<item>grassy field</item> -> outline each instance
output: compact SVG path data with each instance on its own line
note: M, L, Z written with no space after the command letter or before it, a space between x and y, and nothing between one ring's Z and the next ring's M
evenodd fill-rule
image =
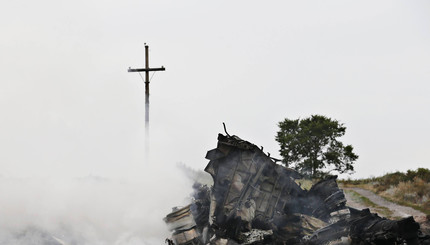
M372 191L388 200L405 206L409 206L430 215L430 169L420 168L416 170L409 170L405 173L399 172L390 173L383 176L356 180L338 180L339 183L346 187L358 187Z

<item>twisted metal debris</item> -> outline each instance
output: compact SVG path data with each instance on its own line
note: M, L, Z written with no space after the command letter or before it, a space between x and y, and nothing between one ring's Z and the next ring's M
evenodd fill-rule
M257 146L234 136L218 134L218 147L207 152L206 158L210 161L204 170L213 177L213 186L208 186L195 183L194 201L188 206L174 210L164 219L172 233L171 239L166 239L170 244L187 245L214 244L218 245L235 244L354 244L430 244L430 237L422 234L418 223L411 217L395 221L386 219L371 213L368 209L358 210L346 206L346 201L343 191L338 187L335 176L324 179L314 185L308 190L302 189L297 180L304 178L298 172L277 164Z

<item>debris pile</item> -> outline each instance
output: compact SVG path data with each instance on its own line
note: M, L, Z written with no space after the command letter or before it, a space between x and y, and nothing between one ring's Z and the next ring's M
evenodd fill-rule
M204 170L213 177L213 186L209 187L198 183L194 184L194 201L188 206L174 210L164 219L173 234L171 239L166 240L169 244L184 245L211 244L333 244L430 244L430 237L422 234L418 223L411 217L396 221L383 218L371 213L368 209L358 210L346 206L346 201L343 191L338 187L335 176L320 181L308 190L302 189L298 182L302 177L298 172L277 164L274 159L264 153L259 147L236 136L218 134L218 147L207 152L206 158L210 161Z

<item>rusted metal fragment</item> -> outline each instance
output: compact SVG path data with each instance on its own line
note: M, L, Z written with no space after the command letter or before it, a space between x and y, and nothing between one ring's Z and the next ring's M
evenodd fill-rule
M165 217L167 218L164 219L168 226L169 230L173 231L174 230L187 230L196 226L196 224L191 212L190 208L191 204L181 208L174 208L172 213L171 213Z
M200 235L196 229L196 223L194 218L190 209L191 205L189 205L182 208L174 208L172 213L168 214L164 219L170 231L174 231L172 238L175 244L189 244L191 245L196 244L200 244L199 239Z
M199 237L200 236L195 229L189 229L191 230L186 230L181 232L175 233L174 233L172 237L175 244L184 244L195 245L200 244Z

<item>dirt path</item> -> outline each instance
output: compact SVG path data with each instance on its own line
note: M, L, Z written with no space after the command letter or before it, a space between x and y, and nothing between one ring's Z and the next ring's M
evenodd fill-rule
M393 213L388 216L395 217L401 217L401 218L410 216L414 216L415 219L421 218L427 216L421 212L410 207L402 206L388 201L372 192L371 191L359 188L343 188L346 190L351 190L356 192L360 195L365 197L378 206L386 208ZM360 209L367 208L355 198L350 194L352 193L344 192L347 200L347 205L354 208ZM379 213L377 208L369 207L372 212L377 212L379 215L384 216L384 214Z
M396 204L392 202L388 201L376 194L368 190L363 189L359 188L343 188L347 201L346 205L350 207L355 208L360 210L365 208L369 208L372 213L376 213L380 216L392 219L396 219L406 217L413 216L416 222L420 224L421 229L424 234L430 235L430 220L426 219L426 214L412 208ZM357 195L354 195L354 191L355 192L366 198L375 205L370 207L365 204Z

